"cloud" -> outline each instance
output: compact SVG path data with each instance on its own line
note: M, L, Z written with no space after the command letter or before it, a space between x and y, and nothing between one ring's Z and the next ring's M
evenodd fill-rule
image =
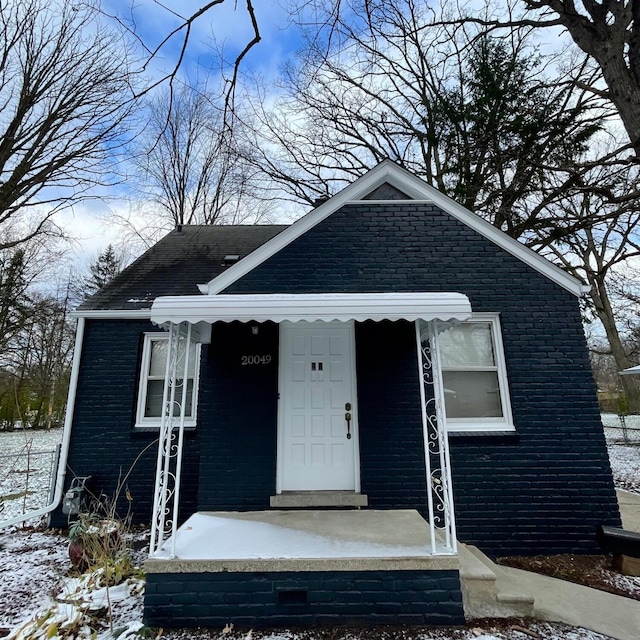
M238 3L233 0L225 0L222 4L214 6L192 23L188 46L182 66L183 73L192 77L199 67L215 70L220 68L219 52L221 48L227 64L232 62L254 36L251 20L244 3ZM133 7L128 0L104 0L103 7L104 13L116 16L131 28L149 50L155 50L171 32L199 10L203 4L201 0L182 0L175 9L168 3L166 8L151 0L139 0ZM247 55L245 67L273 78L279 64L288 58L301 42L298 30L291 24L289 12L275 0L255 2L255 11L262 41ZM185 31L181 30L162 45L149 70L154 78L173 70L180 54L183 43Z

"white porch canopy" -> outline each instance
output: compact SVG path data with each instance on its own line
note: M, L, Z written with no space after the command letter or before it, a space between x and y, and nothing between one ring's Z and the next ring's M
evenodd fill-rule
M190 344L207 340L205 333L213 322L352 321L407 320L415 323L415 331L423 433L431 550L434 556L438 553L436 529L444 531L444 548L447 553L456 553L455 521L448 444L444 426L444 392L438 360L437 337L437 321L466 320L473 314L467 295L453 292L408 293L294 294L260 294L169 296L156 298L151 309L151 322L168 328L169 342L163 393L163 408L159 439L151 538L151 555L159 553L169 532L172 539L170 557L175 557L185 415L187 403L187 385L182 383L189 368Z
M228 294L185 296L165 296L156 298L151 309L151 321L157 325L187 323L191 324L234 321L249 322L315 321L416 320L465 320L471 316L471 305L467 296L460 293L446 292L416 293L358 293L336 294Z

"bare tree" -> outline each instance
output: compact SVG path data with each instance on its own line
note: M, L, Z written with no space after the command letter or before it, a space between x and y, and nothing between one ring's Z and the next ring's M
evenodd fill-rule
M536 26L561 26L565 28L577 46L598 64L607 87L604 91L593 85L592 90L606 96L615 106L637 156L640 157L640 10L637 0L615 0L611 1L585 0L578 4L571 0L522 0L528 12L516 24L526 23Z
M578 219L582 221L579 230L559 235L553 243L543 242L545 254L571 273L590 284L590 309L599 321L604 329L609 350L619 371L632 365L620 326L620 316L611 290L622 268L640 255L640 203L631 201L624 205L612 205L607 196L614 180L622 193L637 180L638 169L633 166L619 171L612 177L607 169L595 168L590 175L591 189L577 194L568 194L558 202L557 217L565 227L572 227L572 221ZM640 413L640 390L634 376L622 376L621 381L631 412ZM597 191L598 183L604 181L607 186L603 194Z
M356 0L348 5L352 13L336 14L331 27L331 43L311 38L301 64L288 66L283 79L284 96L275 109L264 109L258 113L257 134L251 147L262 150L257 161L268 180L275 181L288 197L310 203L352 180L383 159L391 158L518 239L529 230L546 226L546 206L576 183L577 162L608 115L601 99L575 86L571 72L557 73L529 41L527 28L503 37L483 36L477 29L448 26L428 27L434 16L423 3L409 0L394 3ZM268 131L268 143L259 142Z
M600 398L601 407L606 411L619 411L620 405L617 392L620 386L620 378L618 374L619 370L610 352L607 342L592 338L588 343L591 366L595 381L599 392L606 392L605 398Z
M52 275L49 269L61 256L54 243L45 243L38 239L22 243L19 247L13 246L6 249L0 249L0 367L11 350L11 342L27 323L31 311L33 289L37 281ZM14 245L12 236L0 236L0 244Z
M640 13L637 0L583 0L578 3L568 0L486 0L484 6L471 3L457 5L457 14L445 17L435 16L430 25L451 25L459 28L471 24L478 25L487 32L517 29L525 27L555 29L552 37L556 37L559 29L566 30L575 45L597 66L599 73L596 81L585 79L582 86L613 104L625 129L636 157L640 157ZM332 7L340 6L339 1Z
M75 324L68 319L70 284L68 281L65 288L49 295L35 297L29 331L30 348L28 355L29 361L27 385L30 393L29 414L30 420L34 426L50 429L54 426L60 426L62 420L69 380Z
M50 3L43 0L16 0L0 4L0 231L11 227L13 239L0 242L0 249L12 246L41 234L60 234L55 215L60 209L95 193L92 189L99 185L112 184L118 180L113 172L126 132L125 122L132 112L135 78L129 68L128 49L122 37L100 24L98 11L88 3Z
M138 189L145 199L159 205L158 220L161 226L191 224L203 224L255 222L265 215L265 203L253 197L255 171L245 161L246 154L238 149L234 129L225 124L224 104L201 89L183 84L178 91L165 91L151 101L148 108L148 123L144 132L136 141L135 162L139 170Z
M56 275L52 273L53 264L59 265L57 248L48 243L32 240L13 248L0 251L0 425L12 427L16 420L26 420L35 425L51 427L54 422L58 422L64 408L70 361L69 357L73 341L73 328L68 320L70 279L52 293Z

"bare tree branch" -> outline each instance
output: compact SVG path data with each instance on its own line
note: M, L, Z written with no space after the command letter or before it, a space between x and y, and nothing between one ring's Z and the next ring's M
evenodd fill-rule
M165 227L188 224L236 224L248 221L255 222L266 215L267 204L250 197L255 188L253 173L236 144L235 131L230 129L228 115L225 111L225 98L217 100L198 88L184 85L177 91L166 90L147 104L148 123L144 134L138 138L134 160L139 172L137 188L144 198L156 204Z
M192 36L194 24L205 17L211 15L212 11L224 4L233 4L237 9L237 0L211 0L189 15L184 16L159 0L153 0L156 5L179 20L179 24L171 30L154 46L148 46L139 32L134 17L124 19L121 15L105 13L104 14L126 30L144 50L147 58L143 66L142 71L149 69L173 39L180 35L181 39L178 53L169 70L154 81L146 85L137 92L136 98L144 97L163 84L168 84L170 93L173 93L175 82L184 63ZM246 0L246 11L252 30L252 36L235 56L231 65L231 74L227 81L227 87L225 97L225 116L227 111L233 113L235 101L235 90L241 65L247 54L262 40L252 0Z
M635 0L600 1L596 0L583 0L579 7L571 0L520 0L522 10L518 16L507 20L480 18L474 15L477 10L470 6L462 8L461 15L445 21L433 20L433 25L449 25L476 24L486 33L528 26L537 28L564 27L575 44L598 65L607 88L606 92L595 86L593 90L608 98L615 106L637 157L640 157L640 4Z
M118 180L116 165L124 144L129 121L134 115L133 102L135 78L128 66L128 50L121 36L99 24L96 10L90 5L51 7L42 0L18 0L0 4L0 230L10 224L13 231L11 242L0 244L7 247L44 233L59 233L59 228L52 222L58 210L95 194L94 187L117 184Z

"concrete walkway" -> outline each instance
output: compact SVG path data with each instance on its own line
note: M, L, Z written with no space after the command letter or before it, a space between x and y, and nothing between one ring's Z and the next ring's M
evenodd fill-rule
M493 565L498 591L512 591L516 589L535 597L534 616L545 620L560 622L587 628L619 640L640 640L640 601L612 594L541 575L508 567ZM640 532L640 495L624 491L617 491L624 529Z
M640 533L640 494L631 493L631 492L620 489L616 491L624 529Z
M560 622L593 630L619 640L638 640L640 636L640 601L616 595L549 577L508 567L496 567L497 586L499 590L516 587L535 598L534 617L549 621Z

